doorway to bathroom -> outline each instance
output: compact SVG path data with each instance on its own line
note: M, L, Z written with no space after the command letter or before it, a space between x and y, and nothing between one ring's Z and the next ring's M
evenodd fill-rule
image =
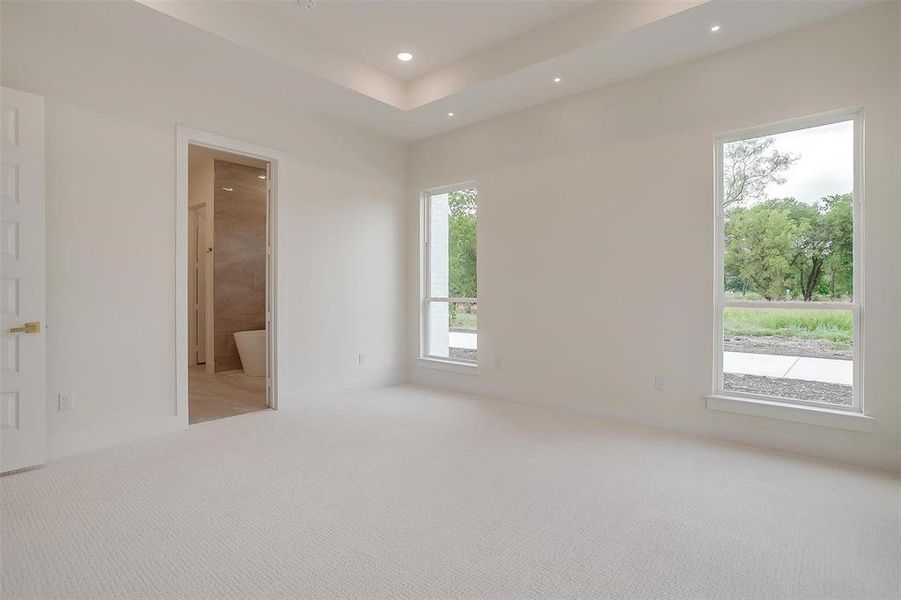
M178 207L179 211L178 253L183 268L178 277L177 296L184 310L177 320L177 409L189 425L277 407L275 324L275 243L276 171L278 153L216 135L179 127Z

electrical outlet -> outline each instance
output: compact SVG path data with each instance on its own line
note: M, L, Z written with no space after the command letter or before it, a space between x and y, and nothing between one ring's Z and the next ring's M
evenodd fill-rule
M365 365L366 363L366 355L363 353L359 353L358 356L358 364L361 365Z
M654 375L654 386L657 391L665 391L665 381L663 375Z
M69 392L58 392L58 411L64 411L71 410L75 408L75 397L73 393Z
M502 360L500 356L495 356L494 363L495 370L500 371L501 371L503 366L502 364Z

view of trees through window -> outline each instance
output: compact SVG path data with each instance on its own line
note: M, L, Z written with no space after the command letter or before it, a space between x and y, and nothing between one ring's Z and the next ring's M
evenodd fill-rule
M477 190L472 188L450 192L448 196L448 254L450 295L455 298L477 299L477 261L476 238L477 212ZM477 315L478 303L474 301L456 301L449 304L450 357L460 360L477 361Z
M723 390L846 406L852 405L854 301L854 120L725 143L722 148L723 182L722 198L723 208ZM817 302L817 308L798 308L798 303Z
M429 268L430 296L428 306L428 355L435 357L470 362L477 362L477 330L478 308L477 273L477 190L473 188L465 188L430 195L428 203L429 233Z

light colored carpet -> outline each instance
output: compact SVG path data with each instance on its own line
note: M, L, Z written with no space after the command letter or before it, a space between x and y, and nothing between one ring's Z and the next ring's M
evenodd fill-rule
M353 395L295 411L263 411L202 424L184 432L56 461L44 468L2 478L2 577L4 598L542 598L898 598L901 569L901 480L889 474L625 425L572 414L403 386Z

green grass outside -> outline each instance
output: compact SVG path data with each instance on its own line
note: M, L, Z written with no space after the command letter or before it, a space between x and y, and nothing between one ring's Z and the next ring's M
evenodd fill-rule
M776 335L796 338L825 340L844 346L850 346L853 340L853 323L851 311L818 310L814 309L763 309L727 307L724 312L724 332L728 334L755 336L771 336Z
M724 332L733 335L760 336L780 336L794 338L825 340L843 346L850 346L853 340L853 322L851 312L816 309L764 309L733 307L726 307L724 315ZM464 329L477 330L477 315L458 310L450 317L450 327L454 329Z
M452 313L450 317L450 328L455 329L467 329L475 331L477 328L477 314L463 312L462 310L458 310L455 315Z

